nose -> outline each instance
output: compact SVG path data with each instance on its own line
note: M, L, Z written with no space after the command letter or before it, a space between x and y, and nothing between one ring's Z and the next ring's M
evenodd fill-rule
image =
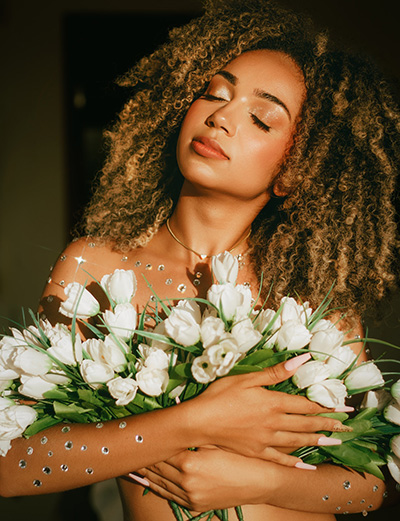
M234 136L236 132L236 127L233 116L228 109L227 105L220 107L207 117L205 124L210 128L215 128L221 130L229 136Z

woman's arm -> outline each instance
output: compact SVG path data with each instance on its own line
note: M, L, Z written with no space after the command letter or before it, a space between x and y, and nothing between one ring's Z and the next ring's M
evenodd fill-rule
M265 390L262 386L274 384L287 378L296 371L294 367L287 369L283 363L255 375L244 375L224 378L214 383L201 395L178 406L102 423L92 424L59 424L28 439L18 438L12 442L12 447L6 457L0 457L0 495L8 496L47 493L74 488L121 475L166 459L181 452L186 453L188 447L215 444L228 450L279 462L284 465L296 465L300 460L280 452L273 447L323 444L326 439L315 432L321 430L342 430L343 426L338 422L329 418L304 416L327 410L300 397L287 396L287 403L277 398L278 393Z
M76 424L55 426L28 439L20 438L13 441L11 449L6 457L0 457L0 494L5 496L47 493L81 486L113 477L165 460L190 447L214 444L232 451L275 461L288 465L294 465L300 461L271 447L280 446L316 445L320 437L316 432L322 430L342 430L341 424L333 419L304 416L328 411L300 397L286 397L286 401L279 400L279 394L265 390L262 386L285 380L295 372L296 367L281 365L257 374L225 378L211 385L202 395L179 406L103 423L102 428L97 424ZM60 257L45 289L42 301L47 317L53 323L66 318L58 314L59 303L64 297L64 289L70 281L84 282L91 277L81 269L82 258L87 271L100 280L103 274L111 272L106 266L114 265L114 253L108 248L91 248L85 239L71 244Z
M338 466L325 464L312 471L286 467L259 459L246 457L211 447L201 448L197 452L186 451L167 461L139 471L148 480L152 490L166 499L175 501L189 509L200 512L248 504L267 504L298 511L339 514L345 512L352 513L375 510L386 502L393 501L397 495L392 481L384 482L369 474L358 473Z

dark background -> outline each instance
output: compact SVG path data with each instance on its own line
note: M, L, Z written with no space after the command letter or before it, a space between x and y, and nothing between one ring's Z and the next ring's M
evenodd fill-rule
M0 51L1 55L0 110L0 315L18 319L21 306L35 308L50 265L68 240L70 227L75 224L90 193L90 184L100 168L104 157L102 131L113 119L125 100L123 94L114 82L115 78L126 71L134 62L164 41L169 28L181 24L201 12L201 2L196 0L149 0L145 2L133 0L58 0L19 1L5 0L0 3ZM282 0L282 4L310 13L320 27L328 27L331 35L342 46L370 55L393 83L395 90L400 93L400 40L397 15L393 10L394 3L390 0L377 2L357 0ZM96 519L89 509L86 495L93 490L83 490L74 492L29 498L0 499L0 518L5 520L60 521L73 517L76 521ZM385 319L379 326L373 325L369 334L400 345L400 300L396 296L386 307ZM397 520L400 512L399 507L369 514L369 519ZM112 502L115 490L111 486L100 490L101 497L109 494ZM103 520L118 521L117 514L104 514ZM363 519L360 514L346 519ZM17 471L10 479L18 479Z

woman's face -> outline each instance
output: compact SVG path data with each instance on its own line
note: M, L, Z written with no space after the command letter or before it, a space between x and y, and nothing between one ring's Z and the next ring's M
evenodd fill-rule
M292 137L294 128L305 94L305 87L301 71L291 58L279 51L257 50L242 54L213 77L205 93L191 105L182 124L177 146L177 157L179 168L187 181L203 189L216 191L242 199L259 199L261 204L265 204L270 198L273 182Z

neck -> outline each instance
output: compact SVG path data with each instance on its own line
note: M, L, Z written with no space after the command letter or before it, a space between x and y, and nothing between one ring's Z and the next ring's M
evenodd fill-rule
M184 184L179 200L173 214L170 219L171 239L175 241L174 249L179 249L181 255L191 257L202 254L208 257L222 252L232 250L233 255L245 252L248 247L247 238L253 221L263 206L252 201L239 201L235 199L206 194L200 194Z

